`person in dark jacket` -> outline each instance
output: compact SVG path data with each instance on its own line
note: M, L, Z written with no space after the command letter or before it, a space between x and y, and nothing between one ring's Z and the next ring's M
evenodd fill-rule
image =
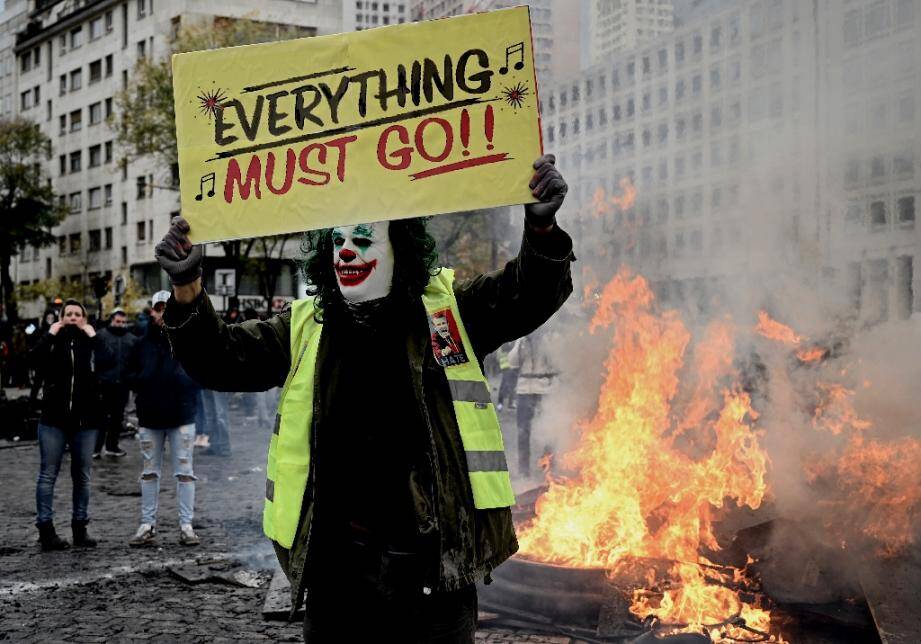
M51 324L47 333L33 350L36 376L32 391L33 400L37 399L39 390L42 390L41 415L38 430L41 461L36 490L37 522L42 550L60 550L68 548L69 544L57 535L53 523L53 504L54 488L66 447L70 448L73 489L72 532L74 545L80 547L93 547L97 544L87 533L92 455L98 429L100 425L97 363L104 364L108 356L105 346L88 321L83 305L75 300L68 300L62 304L61 319Z
M538 159L529 188L541 202L527 205L525 229L520 255L500 270L453 284L453 271L438 269L434 242L421 218L342 227L309 233L306 240L308 291L313 297L268 320L228 325L219 319L201 285L201 250L188 241L189 224L178 217L156 249L157 259L171 277L173 290L164 318L174 351L190 375L204 386L221 390L258 391L285 384L270 447L264 528L291 583L294 609L308 596L304 628L306 641L348 641L473 642L476 624L476 584L518 549L510 509L513 499L499 434L489 433L490 446L467 448L470 417L499 432L481 365L486 355L533 330L552 316L571 293L572 240L555 222L567 189L551 155ZM508 487L502 503L483 504L474 497L484 491L472 474ZM300 496L284 483L300 475L306 486ZM276 510L293 499L300 515L292 517ZM450 356L436 338L451 336ZM300 431L304 443L281 444ZM475 377L457 380L459 368ZM309 453L308 469L298 469Z
M108 326L97 333L111 354L111 363L108 368L100 371L99 375L103 420L103 426L97 437L94 453L94 459L102 455L120 457L126 456L126 452L119 447L119 438L124 422L124 415L130 392L126 378L126 368L131 349L139 339L127 331L127 316L123 310L117 308L111 313Z
M143 338L133 348L128 363L128 382L136 394L135 401L139 427L138 435L143 462L141 478L141 525L128 543L133 546L152 545L156 538L156 525L163 455L166 442L170 444L173 472L177 482L177 495L179 514L179 542L184 545L198 545L200 541L192 527L196 480L193 470L193 444L195 436L195 417L199 387L186 373L173 356L167 336L163 329L163 313L170 293L160 290L152 297L149 326Z

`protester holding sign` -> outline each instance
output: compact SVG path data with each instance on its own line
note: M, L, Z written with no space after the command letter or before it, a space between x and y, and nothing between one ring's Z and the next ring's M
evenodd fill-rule
M257 391L284 385L270 449L263 525L291 582L296 607L307 591L306 641L333 641L332 630L353 629L349 641L473 642L476 617L476 583L517 550L510 509L514 502L498 421L480 365L487 354L543 324L571 294L572 241L554 221L567 189L549 154L537 160L530 185L539 203L527 205L525 232L520 253L501 270L455 284L452 270L438 268L435 245L420 219L342 226L308 233L310 249L305 266L311 295L269 320L227 325L217 316L201 285L201 247L190 244L188 223L178 217L156 249L157 259L171 277L174 292L163 317L176 355L190 375L205 387L230 391Z

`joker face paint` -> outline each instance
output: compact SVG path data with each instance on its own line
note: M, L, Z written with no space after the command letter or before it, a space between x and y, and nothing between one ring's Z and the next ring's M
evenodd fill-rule
M332 230L333 251L333 262L340 290L344 298L355 303L368 301L387 296L390 291L393 277L394 259L393 248L389 238L389 221L336 227Z

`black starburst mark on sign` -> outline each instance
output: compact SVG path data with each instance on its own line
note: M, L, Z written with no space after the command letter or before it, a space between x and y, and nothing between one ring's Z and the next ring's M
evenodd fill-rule
M203 90L197 97L199 101L199 109L202 115L207 115L209 120L216 115L217 111L223 109L223 103L228 97L221 88L212 90Z
M527 86L519 82L515 85L510 87L505 87L501 92L507 104L516 109L522 107L526 96L528 96L529 92Z

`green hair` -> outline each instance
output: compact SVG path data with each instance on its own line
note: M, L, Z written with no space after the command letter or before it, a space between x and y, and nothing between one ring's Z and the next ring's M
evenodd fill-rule
M406 302L414 301L421 296L431 277L439 272L436 242L427 230L428 217L389 221L389 236L394 252L394 271L391 294ZM333 265L332 227L305 232L301 244L302 258L299 267L307 285L307 294L314 297L318 321L322 321L323 313L340 309L343 302Z

